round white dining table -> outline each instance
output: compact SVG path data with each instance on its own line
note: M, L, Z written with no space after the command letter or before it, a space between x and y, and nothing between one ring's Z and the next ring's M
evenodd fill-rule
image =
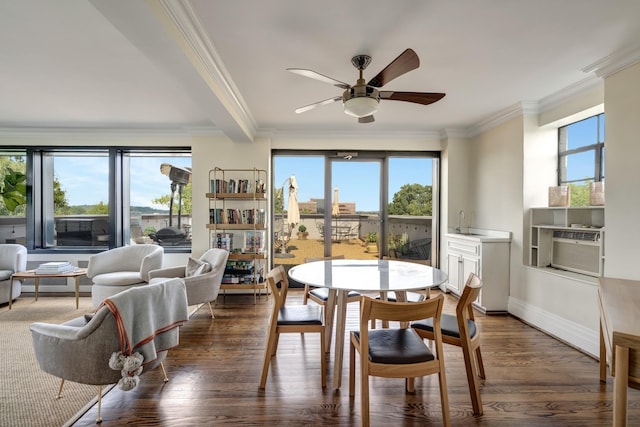
M315 287L323 287L329 289L329 294L326 308L327 312L327 321L325 337L325 350L329 352L332 336L334 309L337 307L334 371L334 388L339 389L341 385L342 373L342 363L344 351L344 342L347 295L349 291L366 292L395 292L398 301L406 301L406 291L424 290L439 286L447 280L447 274L437 268L417 263L394 260L362 260L338 259L317 261L297 265L289 270L289 277L298 282Z

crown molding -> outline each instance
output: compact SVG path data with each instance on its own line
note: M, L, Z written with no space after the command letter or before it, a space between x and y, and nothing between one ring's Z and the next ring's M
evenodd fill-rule
M530 114L539 114L539 103L536 101L522 101L497 112L474 125L471 126L467 129L468 137L478 136L477 135L515 118Z
M447 128L440 131L439 134L440 141L445 141L451 139L464 139L470 137L468 129L459 129Z
M435 131L415 132L391 131L370 131L362 132L319 130L300 131L296 130L280 130L275 129L260 133L263 137L267 136L273 139L291 139L308 140L312 139L351 140L385 140L389 139L400 140L404 139L409 140L432 141L440 141L440 133Z
M598 77L593 73L586 78L543 98L539 101L540 111L542 113L560 106L569 102L581 96L594 89L604 89L604 81Z
M614 74L640 62L640 45L636 45L621 49L583 68L582 71L586 73L595 73L595 75L602 78L606 78Z
M190 1L186 0L160 0L159 2L147 0L147 4L155 10L163 14L165 18L165 22L171 25L169 29L174 35L178 36L183 50L204 75L202 76L214 94L224 106L237 123L247 135L256 135L256 123L247 105L226 68L214 45L197 15Z
M218 129L211 127L192 127L180 128L172 127L126 128L84 127L36 127L0 126L0 137L6 137L25 138L34 137L38 138L49 137L63 137L76 138L81 137L90 138L136 138L149 137L156 138L179 137L189 138L193 136L222 136L225 134Z

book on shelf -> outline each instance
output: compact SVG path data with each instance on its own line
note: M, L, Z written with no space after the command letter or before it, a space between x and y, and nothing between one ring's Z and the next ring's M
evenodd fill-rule
M263 253L265 250L265 231L244 231L244 240L243 253Z
M266 218L265 209L233 209L211 208L209 211L210 224L264 224Z
M49 262L43 263L38 266L35 271L36 274L56 274L67 273L75 271L76 267L69 263L70 262Z
M233 252L233 233L216 233L215 238L214 236L212 247L223 249L229 252Z

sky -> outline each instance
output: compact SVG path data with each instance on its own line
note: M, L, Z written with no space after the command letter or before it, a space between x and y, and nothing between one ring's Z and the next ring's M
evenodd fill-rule
M66 194L69 205L92 205L101 202L108 204L108 158L104 156L86 157L60 156L56 154L54 162L54 173L60 182ZM168 176L164 175L160 172L160 164L164 162L169 163L175 166L191 167L191 157L131 157L131 181L130 202L131 206L146 206L165 210L169 208L165 205L154 205L151 200L171 193L171 182Z
M362 161L354 159L348 161L333 161L333 178L331 194L333 198L333 190L337 185L339 192L339 202L356 202L356 211L379 211L380 175L381 164L376 161ZM313 198L324 198L324 158L320 156L315 157L301 156L277 156L275 163L275 176L274 183L278 189L285 185L285 208L288 202L288 177L294 175L298 184L298 202L305 202ZM427 158L418 159L397 157L391 159L389 163L389 202L402 185L409 183L418 183L424 185L432 185L432 160Z

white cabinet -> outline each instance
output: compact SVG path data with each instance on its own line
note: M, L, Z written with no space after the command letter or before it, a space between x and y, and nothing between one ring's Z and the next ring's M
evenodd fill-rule
M483 311L488 312L503 312L507 311L509 291L510 232L494 232L476 229L473 235L464 235L452 233L447 234L447 268L448 278L447 289L457 295L461 294L469 274L474 273L483 280L483 288L475 305ZM488 234L479 234L484 232Z

